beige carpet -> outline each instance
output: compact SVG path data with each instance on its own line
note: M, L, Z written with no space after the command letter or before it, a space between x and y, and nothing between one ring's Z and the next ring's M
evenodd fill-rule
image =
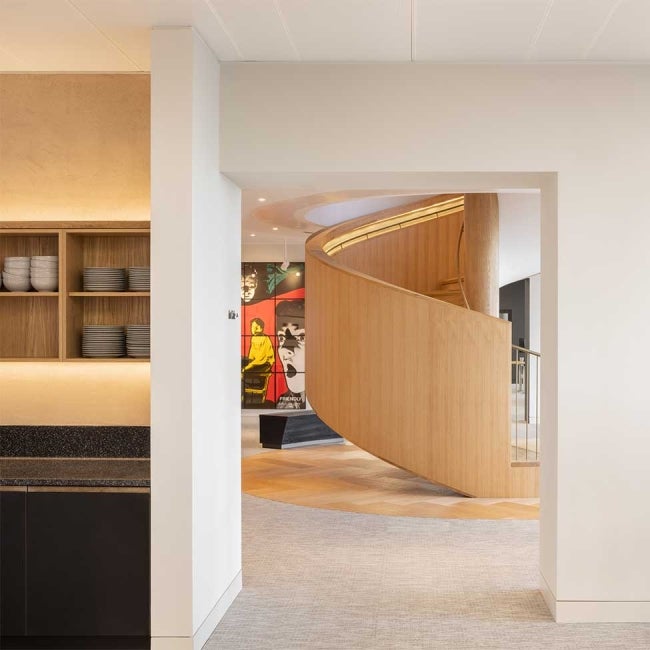
M306 508L243 495L244 521L244 588L205 647L211 650L378 649L482 649L637 650L650 648L650 624L557 625L551 620L538 589L538 523L534 521L486 521L427 519L361 514Z

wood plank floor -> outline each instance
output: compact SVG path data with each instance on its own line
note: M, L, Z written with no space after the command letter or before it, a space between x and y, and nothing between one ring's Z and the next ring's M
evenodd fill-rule
M437 486L382 461L351 444L342 444L269 451L242 458L242 488L247 494L272 500L304 506L353 512L400 516L472 519L537 519L539 515L539 499L492 499L463 497L444 487Z

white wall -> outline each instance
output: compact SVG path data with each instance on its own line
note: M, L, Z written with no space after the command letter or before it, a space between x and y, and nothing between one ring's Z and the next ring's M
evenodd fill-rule
M152 398L152 650L184 650L201 646L241 587L241 560L239 374L239 320L227 320L227 311L239 306L240 192L233 183L219 174L218 144L219 98L219 64L202 40L189 28L155 30L152 34Z
M281 241L254 242L256 243L246 242L242 243L242 261L247 262L263 262L282 261L284 258L284 243ZM292 243L287 243L287 254L290 262L304 262L305 257L304 244Z
M499 286L501 287L539 273L541 264L540 227L540 196L538 192L532 193L500 193L498 197L499 205Z
M240 476L241 440L240 404L240 326L238 320L227 320L227 309L240 310L240 189L219 172L219 65L214 55L200 38L194 37L193 147L192 285L192 364L193 408L192 419L193 477L193 628L195 635L232 584L238 593L241 586L241 481ZM225 601L208 626L210 633L229 604Z
M621 343L636 340L650 319L650 297L644 284L650 275L648 201L645 187L650 161L650 66L633 66L498 66L230 64L222 66L222 170L239 183L290 184L319 179L324 189L400 187L428 191L488 189L494 191L512 189L508 177L527 188L541 187L542 239L542 313L544 457L542 463L542 572L548 600L560 620L650 620L650 556L642 551L650 541L650 519L644 516L650 487L646 369L650 359L647 349L622 354ZM497 172L501 170L533 174L514 178Z

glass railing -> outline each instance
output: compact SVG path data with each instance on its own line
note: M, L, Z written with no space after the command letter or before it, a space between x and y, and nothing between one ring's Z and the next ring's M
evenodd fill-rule
M511 438L512 460L521 462L532 461L538 461L540 457L540 370L541 354L523 347L512 345Z

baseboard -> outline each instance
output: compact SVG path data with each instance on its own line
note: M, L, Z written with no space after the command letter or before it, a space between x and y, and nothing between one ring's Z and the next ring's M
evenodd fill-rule
M557 600L541 573L541 590L545 601L556 623L650 623L650 601L579 601Z
M235 577L203 622L196 631L193 637L152 637L151 642L151 650L200 650L205 644L223 616L226 612L242 588L242 572L240 571Z
M151 637L151 650L193 650L193 643L191 637Z
M650 623L650 601L557 601L555 619L557 623Z
M42 636L32 637L26 636L18 637L0 636L0 647L4 650L150 650L150 637L82 637L48 637Z
M240 570L218 601L194 634L192 649L199 650L203 647L223 616L236 598L242 588L242 571Z
M556 619L556 607L557 601L554 594L551 589L546 580L540 571L540 589L545 602L553 618Z

